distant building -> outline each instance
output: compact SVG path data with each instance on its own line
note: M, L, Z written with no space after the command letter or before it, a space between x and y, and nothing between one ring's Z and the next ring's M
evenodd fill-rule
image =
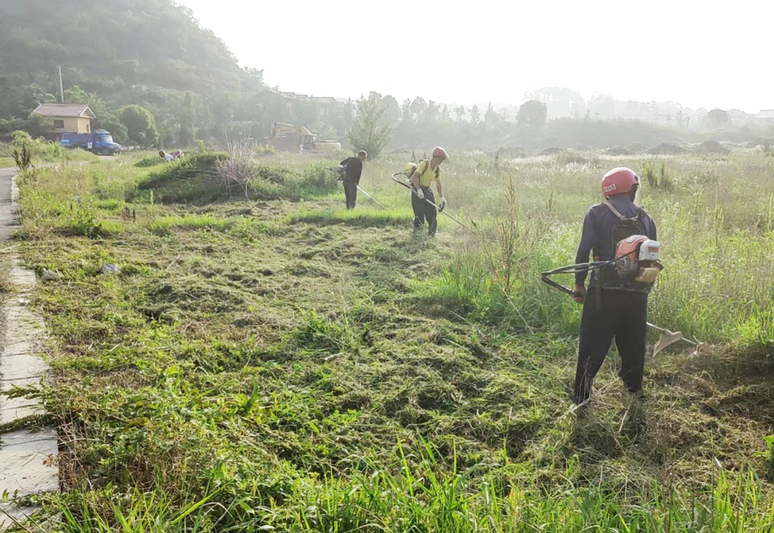
M46 117L52 120L54 129L56 133L70 132L81 133L92 133L91 121L97 118L88 105L80 104L59 104L45 103L40 105L30 114Z
M756 116L756 118L761 119L765 119L769 120L774 119L774 109L769 109L767 110L761 110Z

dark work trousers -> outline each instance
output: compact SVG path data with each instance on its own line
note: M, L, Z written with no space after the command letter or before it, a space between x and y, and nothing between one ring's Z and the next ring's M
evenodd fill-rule
M350 180L343 180L343 184L345 192L346 202L346 209L354 209L356 204L357 198L358 186L357 182Z
M573 403L580 404L590 398L594 378L600 369L614 338L622 360L622 365L619 375L630 393L641 393L643 376L646 345L648 293L605 289L601 289L601 297L598 301L596 288L590 288L585 299L581 321L578 359L573 396Z
M415 231L419 231L422 227L426 219L428 223L430 235L435 235L437 224L437 209L423 199L419 199L416 194L412 193L412 207L415 217L413 222ZM428 187L422 187L425 199L435 203L435 199L432 190Z

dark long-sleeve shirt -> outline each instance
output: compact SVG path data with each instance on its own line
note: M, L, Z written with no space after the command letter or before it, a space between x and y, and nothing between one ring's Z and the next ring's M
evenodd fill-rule
M589 262L589 254L593 251L594 261L607 261L615 258L615 249L616 243L613 243L613 230L620 220L605 204L598 204L591 207L587 213L584 221L582 235L576 257L576 264ZM638 217L639 207L626 197L613 197L608 200L624 217ZM657 240L657 232L655 223L649 215L645 214L641 219L642 224L646 237ZM587 275L585 271L576 273L576 285L582 285L585 281ZM593 272L589 286L594 286L597 281Z
M340 165L346 167L346 174L345 179L348 181L353 181L358 184L360 180L362 172L363 166L363 162L357 157L350 157L341 162Z

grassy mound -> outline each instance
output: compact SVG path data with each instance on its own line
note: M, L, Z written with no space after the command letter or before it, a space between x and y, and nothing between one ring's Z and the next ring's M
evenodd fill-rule
M193 154L169 163L147 175L138 185L139 197L148 197L151 190L156 200L166 204L180 203L200 205L216 202L243 199L263 200L284 199L295 201L306 198L329 194L338 188L334 176L326 169L333 164L329 162L317 162L298 170L294 170L253 160L240 163L235 170L226 153Z
M197 154L164 164L161 168L152 171L137 184L138 191L152 191L156 200L165 203L184 203L205 204L226 198L226 192L218 171L218 163L227 159L229 154L221 153Z

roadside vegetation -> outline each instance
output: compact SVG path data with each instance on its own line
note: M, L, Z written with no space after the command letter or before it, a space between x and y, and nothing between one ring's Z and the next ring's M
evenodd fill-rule
M230 167L228 154L195 154L177 162L148 166L132 158L33 169L19 176L22 225L17 235L29 267L58 271L62 280L42 283L34 305L44 313L51 337L47 349L55 379L39 390L63 440L59 471L65 492L46 501L47 513L61 513L61 531L325 531L329 532L694 531L770 531L774 524L774 307L774 198L771 193L772 159L757 150L738 150L728 155L620 156L567 152L516 159L483 152L458 153L446 170L444 188L450 211L475 229L469 233L442 215L436 239L412 235L408 193L388 178L422 153L386 154L366 167L361 186L389 209L380 209L361 196L355 211L345 211L339 186L328 169L336 162L271 153ZM708 343L696 353L673 351L647 361L645 418L632 416L611 355L599 375L591 412L581 419L570 409L569 391L574 369L579 307L538 281L541 270L572 263L584 213L598 199L601 174L623 164L644 175L644 206L657 221L666 267L651 298L651 321Z
M14 156L14 152L20 153L23 149L29 151L33 165L68 162L69 161L97 161L97 156L89 152L79 149L69 150L54 142L47 141L43 139L34 139L27 133L23 131L15 131L12 136L12 141L8 143L0 143L0 168L4 168L17 166Z

